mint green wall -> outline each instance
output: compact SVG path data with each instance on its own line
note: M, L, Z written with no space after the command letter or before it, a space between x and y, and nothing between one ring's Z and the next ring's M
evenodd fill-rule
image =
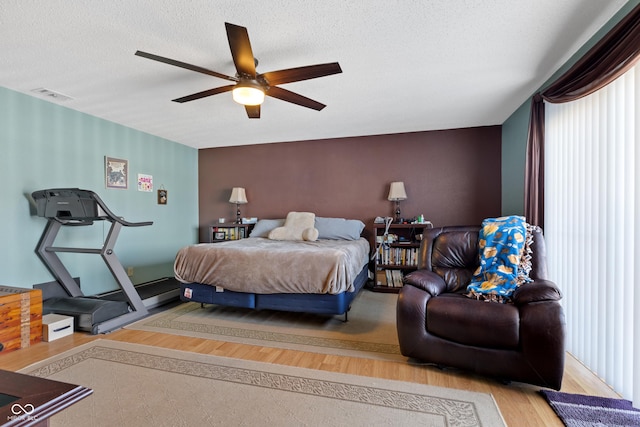
M0 284L30 288L33 284L51 281L53 277L34 252L47 220L33 215L33 207L28 195L35 190L51 188L78 187L95 191L113 212L130 221L154 221L153 226L122 228L114 250L123 265L134 269L133 282L138 283L173 275L173 260L179 247L197 242L198 213L197 170L197 150L45 101L0 87L0 181L2 185L0 204ZM79 275L84 293L90 295L116 288L116 283L99 255L77 254L60 254L60 258L74 277ZM64 227L55 242L57 246L100 248L111 223L99 221L88 227ZM105 189L104 156L127 159L129 163L129 189ZM138 173L153 175L153 193L139 192L136 187ZM157 205L157 191L161 184L168 190L168 205Z
M524 175L526 152L526 146L530 108L529 103L524 103L502 126L502 215L523 215L524 211Z
M531 98L529 98L502 124L502 215L517 214L522 215L524 211L524 178L525 158ZM640 4L640 0L631 0L606 24L568 61L538 90L548 85L558 78L588 51L592 47L613 27L636 6Z

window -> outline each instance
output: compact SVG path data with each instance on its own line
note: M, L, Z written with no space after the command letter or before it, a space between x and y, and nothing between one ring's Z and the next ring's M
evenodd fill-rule
M567 350L580 360L626 398L637 403L640 399L640 312L640 285L635 284L640 280L640 224L635 225L640 216L640 173L636 173L636 163L640 162L640 65L636 66L601 90L574 102L559 104L546 103L545 136L545 235L547 243L550 275L564 293L563 304L567 321Z

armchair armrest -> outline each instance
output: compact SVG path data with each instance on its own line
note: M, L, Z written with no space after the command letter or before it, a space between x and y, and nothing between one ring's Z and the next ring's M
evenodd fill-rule
M536 280L536 281L523 285L516 289L512 297L513 301L515 305L521 305L534 302L549 301L558 301L563 297L557 286L553 282L546 280Z
M408 284L418 288L428 293L432 296L436 296L446 291L447 287L445 282L442 277L429 270L423 269L419 269L408 274L404 277L403 282L404 284Z

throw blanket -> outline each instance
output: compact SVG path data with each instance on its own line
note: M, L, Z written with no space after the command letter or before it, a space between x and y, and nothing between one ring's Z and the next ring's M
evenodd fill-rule
M480 264L467 288L468 296L492 301L505 302L509 299L515 290L519 286L518 269L525 245L527 231L527 225L523 216L508 216L507 217L491 218L483 221L479 236L479 250Z
M230 291L267 294L274 293L300 293L337 294L345 291L354 292L353 280L368 262L369 248L368 240L362 238L355 240L279 241L262 238L246 238L238 240L219 243L193 245L180 249L175 259L174 270L176 279L185 283L196 282L220 287Z

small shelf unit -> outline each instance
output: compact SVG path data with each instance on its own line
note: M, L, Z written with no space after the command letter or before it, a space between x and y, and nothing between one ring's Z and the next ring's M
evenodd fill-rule
M374 259L375 270L372 290L378 292L399 293L404 275L417 269L418 259L421 241L424 230L433 226L429 221L424 223L392 223L387 227L387 223L374 223L375 241L375 249L376 253Z

